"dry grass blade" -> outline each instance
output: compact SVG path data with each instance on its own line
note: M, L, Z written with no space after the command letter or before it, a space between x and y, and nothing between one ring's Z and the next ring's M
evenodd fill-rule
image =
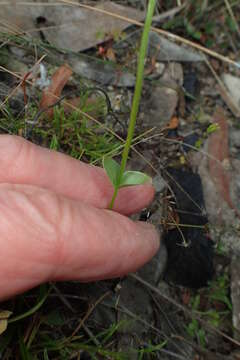
M76 313L76 311L66 297L58 288L53 282L52 285L52 286L58 297L67 308L74 314ZM82 320L81 318L80 320L81 325L82 323L82 327L87 334L95 344L97 346L101 345L100 344L100 343L97 339L93 334L90 329L86 326Z
M70 341L76 334L81 328L85 322L89 317L94 310L107 296L111 295L111 293L112 292L108 291L101 296L99 298L94 304L90 305L90 306L84 317L81 320L79 324L75 329L71 335L67 340L68 341Z

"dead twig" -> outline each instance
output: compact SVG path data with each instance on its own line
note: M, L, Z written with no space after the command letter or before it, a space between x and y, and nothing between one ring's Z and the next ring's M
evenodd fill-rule
M71 312L76 314L76 309L74 309L70 302L67 299L65 295L61 293L61 292L58 288L54 283L51 283L52 286L55 292L58 297L62 302ZM93 341L96 346L100 346L100 342L97 339L93 334L90 329L86 326L82 320L81 318L81 320L83 329L87 334L92 341Z
M81 320L78 325L70 336L67 340L67 342L73 339L73 338L76 334L81 328L85 322L89 317L94 310L105 298L111 294L111 291L108 291L102 295L96 302L91 305L85 315Z

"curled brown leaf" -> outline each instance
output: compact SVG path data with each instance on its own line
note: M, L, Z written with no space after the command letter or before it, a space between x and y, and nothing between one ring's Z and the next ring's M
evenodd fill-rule
M64 64L56 70L54 74L52 76L51 83L45 91L44 89L42 96L40 104L40 109L44 109L54 104L58 99L61 95L63 89L72 74L72 71L68 64ZM46 114L50 119L53 115L53 108L46 110Z

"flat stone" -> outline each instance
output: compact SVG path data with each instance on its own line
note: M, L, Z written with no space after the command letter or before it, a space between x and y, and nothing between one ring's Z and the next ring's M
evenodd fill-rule
M137 339L144 337L146 339L150 329L150 325L153 321L153 310L151 304L151 297L144 287L140 284L134 279L128 277L122 282L120 292L119 290L118 307L120 309L127 309L127 311L119 311L117 316L119 324L122 323L118 330L118 350L126 353L128 359L137 360L138 356L137 352L132 349L137 349L139 345ZM136 317L140 317L142 321L136 321ZM134 314L132 317L130 313Z
M119 87L133 87L135 84L135 76L128 72L123 72L120 74L117 68L113 64L97 60L93 58L88 58L84 59L84 58L79 59L68 57L68 61L73 69L77 74L86 78L90 80L94 80L103 85L113 85Z
M162 86L152 87L152 92L150 98L146 102L144 106L145 111L144 118L144 125L148 127L161 127L165 126L169 122L173 115L176 109L178 101L178 95L177 91L172 88Z
M158 62L156 62L155 66L155 70L158 75L162 75L165 69L165 67L164 63Z
M205 56L201 54L182 44L179 45L174 42L167 39L167 38L160 35L154 32L150 32L149 43L149 56L155 55L157 60L162 61L190 62L204 61Z
M222 91L221 93L224 100L232 112L236 117L240 117L240 79L237 77L226 73L222 75L222 79L226 87L227 92L225 95Z
M116 34L120 34L125 28L129 26L129 22L122 19L107 15L105 12L116 14L123 17L128 17L138 21L144 18L145 13L131 7L125 6L108 1L101 1L97 3L95 11L78 6L69 5L64 3L60 6L44 6L44 4L35 4L31 2L23 2L20 0L15 0L1 6L0 20L4 24L8 23L11 24L10 29L19 29L22 31L28 31L28 35L40 37L40 32L36 31L29 31L42 27L42 32L47 40L53 45L57 47L76 52L81 51L101 43L111 38ZM0 23L0 30L6 32L6 26Z
M184 85L183 84L184 77L182 65L178 63L174 62L171 62L171 63L167 65L163 75L162 79L170 81L173 80L180 86Z
M163 190L166 186L166 182L160 174L158 175L156 175L153 179L153 185L157 193L158 192L162 192Z

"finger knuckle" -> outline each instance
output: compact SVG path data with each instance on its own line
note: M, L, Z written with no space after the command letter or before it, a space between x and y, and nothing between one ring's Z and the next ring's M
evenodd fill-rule
M30 143L29 143L20 137L13 135L2 135L0 139L0 158L2 165L2 170L1 170L3 175L7 176L14 172L17 166L18 168L19 165L19 161L22 156L26 157L30 150ZM27 157L26 160L24 161L27 161Z
M52 240L53 244L53 257L56 267L60 267L60 266L65 264L66 261L68 242L71 236L71 232L73 221L73 211L70 203L63 198L54 193L50 193L45 199L48 209L47 220L51 227Z

